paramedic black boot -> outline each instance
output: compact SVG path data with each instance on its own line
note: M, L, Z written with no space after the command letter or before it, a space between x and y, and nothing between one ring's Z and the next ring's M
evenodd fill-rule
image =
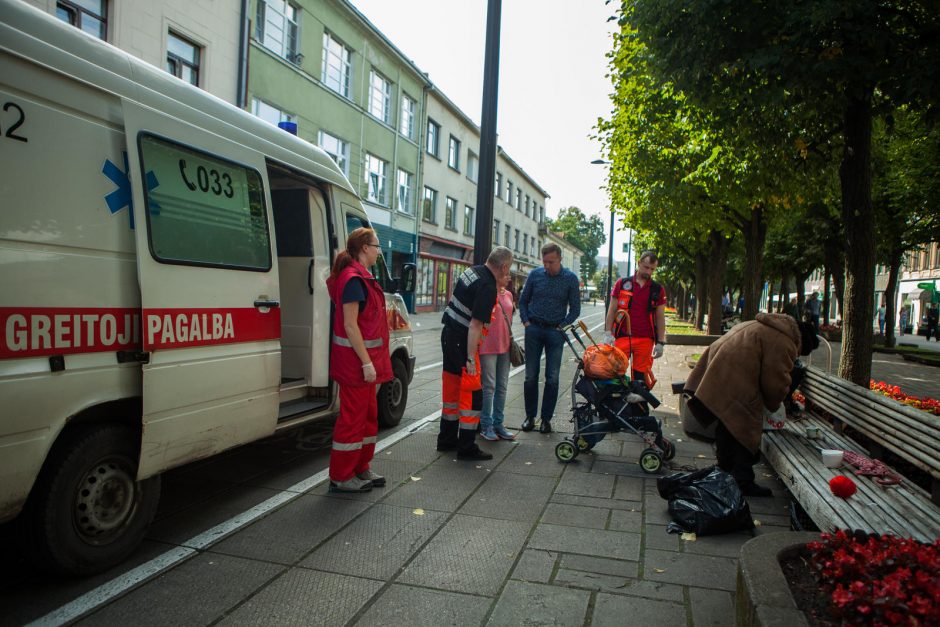
M476 444L475 439L476 434L475 430L469 429L460 429L459 434L459 439L457 451L457 459L471 461L483 461L492 459L493 455L484 451Z
M457 421L453 421L445 420L442 416L440 427L440 431L437 440L437 451L453 451L457 449L458 441L458 425Z

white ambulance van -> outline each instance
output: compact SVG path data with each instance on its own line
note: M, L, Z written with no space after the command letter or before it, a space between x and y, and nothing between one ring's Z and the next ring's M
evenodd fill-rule
M322 150L17 0L0 0L0 459L0 523L19 517L34 559L49 569L78 574L100 571L122 560L138 545L155 513L162 471L337 413L338 395L327 371L331 344L331 305L325 286L332 260L352 229L370 224L355 191L331 159ZM401 420L414 367L411 328L400 292L414 289L414 265L406 266L400 279L390 279L381 256L373 270L386 291L395 380L379 389L381 420L387 427Z

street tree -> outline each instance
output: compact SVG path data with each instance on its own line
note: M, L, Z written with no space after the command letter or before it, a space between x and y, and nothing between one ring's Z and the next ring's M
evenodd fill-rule
M560 209L557 219L545 219L548 229L562 236L569 242L582 251L582 276L588 277L593 275L597 268L597 255L599 247L605 242L607 237L602 219L597 215L586 216L576 205Z

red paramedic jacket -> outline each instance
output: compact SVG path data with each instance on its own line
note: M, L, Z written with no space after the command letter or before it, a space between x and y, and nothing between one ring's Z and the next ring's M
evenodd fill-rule
M384 293L378 282L364 266L355 259L336 278L327 280L327 285L331 299L335 305L333 323L333 342L330 358L330 373L332 378L342 386L363 386L383 383L392 379L392 371L389 349L389 332ZM342 296L347 282L355 276L362 279L366 287L367 300L363 310L359 312L357 322L367 350L376 372L375 382L367 383L364 379L361 361L353 349L345 331L344 324Z

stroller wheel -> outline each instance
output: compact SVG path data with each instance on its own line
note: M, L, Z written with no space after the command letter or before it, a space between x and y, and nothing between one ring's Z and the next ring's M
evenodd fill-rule
M593 447L591 443L587 441L584 437L578 437L577 442L577 446L578 450L582 453L590 451Z
M663 436L662 440L663 444L662 446L663 452L663 460L667 461L671 460L675 457L676 453L676 449L674 444L669 440Z
M647 447L641 454L639 463L644 473L651 474L655 474L659 472L662 466L662 456L653 449Z
M563 440L556 445L555 449L555 453L558 460L564 463L569 463L577 457L578 453L578 449L571 441Z

